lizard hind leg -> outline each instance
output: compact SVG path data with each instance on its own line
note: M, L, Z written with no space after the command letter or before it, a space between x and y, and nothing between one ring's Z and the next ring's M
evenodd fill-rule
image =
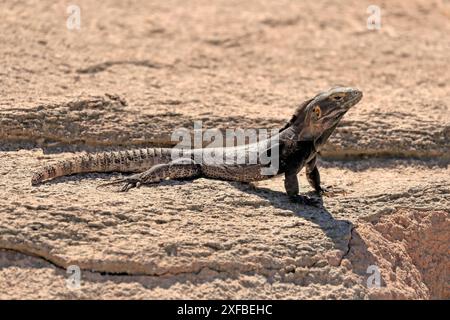
M131 175L131 176L101 185L102 186L125 183L119 191L125 192L135 187L137 188L143 184L148 184L157 183L167 179L184 179L198 177L201 173L201 166L189 158L181 158L168 163L155 165L146 171L141 173Z

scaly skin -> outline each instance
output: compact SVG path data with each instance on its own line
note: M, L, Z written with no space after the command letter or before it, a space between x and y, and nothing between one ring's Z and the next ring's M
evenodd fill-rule
M122 191L127 191L132 188L144 184L157 183L165 179L181 179L203 177L217 179L247 182L265 180L281 174L285 174L285 188L287 193L292 201L307 203L312 202L305 197L299 195L299 188L297 175L302 168L306 166L306 175L309 182L316 191L321 194L327 191L320 185L320 175L316 164L317 154L333 132L346 112L361 100L362 92L353 88L335 87L304 102L297 108L292 118L279 133L268 140L247 145L228 148L218 148L213 150L227 154L233 154L238 150L240 155L249 157L252 153L260 154L268 150L274 156L278 156L279 166L276 171L268 175L262 173L261 169L266 168L271 164L262 163L260 156L255 157L258 161L252 164L239 162L235 158L234 162L221 163L212 161L204 161L204 153L214 149L199 149L189 150L180 158L172 160L172 152L178 150L163 148L152 148L115 152L108 152L84 155L52 165L44 167L33 175L32 184L36 185L44 181L58 177L77 173L98 172L140 172L104 185L123 183ZM277 153L275 147L279 148Z
M157 164L170 162L171 156L171 149L165 148L148 148L146 149L141 149L112 152L105 152L94 154L87 154L75 157L68 160L64 160L52 165L48 165L42 168L33 174L32 180L32 185L37 185L44 181L58 177L70 175L78 173L101 172L142 172Z

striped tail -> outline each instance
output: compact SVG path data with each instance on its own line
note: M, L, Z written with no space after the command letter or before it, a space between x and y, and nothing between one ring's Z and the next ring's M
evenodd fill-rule
M122 151L105 152L93 154L86 154L69 159L60 161L52 165L48 165L40 169L33 174L31 181L32 185L36 185L48 180L63 176L66 176L79 173L106 172L142 172L150 168L156 164L169 162L171 155L171 149L163 148L148 148L141 149Z

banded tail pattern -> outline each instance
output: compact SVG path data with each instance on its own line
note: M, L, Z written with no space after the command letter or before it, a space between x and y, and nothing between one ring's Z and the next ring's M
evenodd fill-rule
M115 151L90 154L84 154L67 160L63 160L51 165L43 167L33 174L32 181L32 185L37 185L44 181L58 177L70 175L78 173L107 172L142 172L157 164L170 162L172 149L164 148L148 148L144 149L139 149L123 151Z

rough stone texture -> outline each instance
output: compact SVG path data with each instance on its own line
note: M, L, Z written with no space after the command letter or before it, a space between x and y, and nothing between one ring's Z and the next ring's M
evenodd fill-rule
M82 11L81 31L66 30L66 4L48 1L3 3L0 14L0 76L0 298L213 298L406 299L450 298L449 274L450 156L450 71L450 43L446 40L450 31L450 6L442 1L382 1L382 30L369 32L366 27L368 1L313 2L287 1L197 1L191 5L179 1L127 3L113 0L95 4L88 1L76 1ZM258 184L256 188L242 184L202 179L186 182L167 182L121 194L110 188L95 190L99 184L118 175L95 174L67 177L33 188L30 184L31 172L43 164L74 155L69 151L100 150L128 145L168 145L173 128L191 127L194 120L202 120L205 128L276 128L289 118L297 103L337 83L358 86L366 97L346 116L324 151L321 172L325 184L343 188L347 193L325 198L321 209L290 204L284 194L282 177ZM82 268L82 289L70 291L65 284L69 264ZM367 288L367 268L374 264L381 272L382 288ZM301 182L304 192L311 191L302 173Z
M111 175L97 174L65 178L36 188L29 186L29 169L39 165L39 151L3 152L0 185L8 197L0 200L2 210L0 247L19 253L38 256L61 268L74 264L89 272L83 273L83 289L76 294L62 287L47 293L52 298L77 297L131 297L126 288L132 287L136 298L225 298L409 298L448 297L448 261L450 189L449 168L418 161L385 161L378 169L370 160L347 164L323 163L322 173L326 183L344 188L348 194L324 199L323 209L290 204L282 191L283 185L281 178L259 183L256 190L246 185L203 179L187 182L167 182L158 186L137 189L125 194L116 193L111 189L96 190L96 186ZM37 286L31 290L22 273L33 270L40 283L50 282L52 277L61 284L65 275L63 270L38 260L19 257L17 263L10 261L11 252L4 252L5 267L0 272L8 281L0 283L6 295L37 297L45 296ZM368 265L378 265L384 277L403 277L379 292L372 292L365 287ZM308 185L302 175L302 186Z
M402 208L391 214L371 223L361 223L357 228L358 234L354 233L349 245L351 249L346 257L349 261L343 261L341 265L349 265L353 267L353 271L360 274L367 273L367 261L371 261L379 268L381 276L381 289L369 289L369 298L376 299L423 299L427 298L440 299L449 297L449 279L450 261L448 247L450 224L448 211L426 211Z

